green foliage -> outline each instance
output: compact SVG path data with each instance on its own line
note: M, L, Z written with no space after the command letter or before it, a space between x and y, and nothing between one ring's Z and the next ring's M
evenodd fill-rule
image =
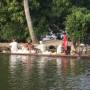
M2 40L6 40L9 41L11 37L12 38L14 37L12 35L16 34L15 33L14 29L13 31L12 29L9 25L5 25L0 32L0 37Z
M70 13L66 18L66 29L68 33L69 39L73 41L78 41L79 40L83 41L86 35L88 25L87 27L87 23L88 21L87 18L88 20L88 15L89 13L87 9L85 8L76 8L72 9L71 15Z
M88 32L90 28L90 4L89 6L90 0L29 0L30 12L32 20L33 27L38 37L47 33L48 33L49 30L51 30L55 32L58 32L61 28L62 30L66 29L68 33L68 35L70 38L73 34L73 39L78 40L76 39L81 38L82 41L83 39ZM8 41L12 39L14 37L20 41L25 41L28 37L29 39L29 34L26 21L23 4L23 0L0 0L0 40L3 40Z
M16 37L16 39L20 40L24 40L26 37L26 31L25 33L26 23L24 13L22 2L22 0L3 0L1 1L1 5L0 8L1 6L0 13L0 25L1 25L0 29L1 35L0 34L1 40L5 40L6 41L10 40L14 37Z

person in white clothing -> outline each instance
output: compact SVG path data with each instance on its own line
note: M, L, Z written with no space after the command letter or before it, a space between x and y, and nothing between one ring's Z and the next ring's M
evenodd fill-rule
M9 44L11 52L12 53L16 53L18 49L18 44L15 40L14 38L13 41Z
M62 51L63 46L62 45L62 40L57 48L57 54L60 54L64 51Z
M57 54L61 54L62 52L62 46L60 44L57 48Z
M40 43L36 48L38 48L41 52L42 53L46 51L46 46L41 40Z

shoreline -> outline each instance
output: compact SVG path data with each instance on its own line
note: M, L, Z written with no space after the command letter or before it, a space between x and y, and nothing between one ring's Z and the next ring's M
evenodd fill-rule
M16 53L4 52L0 52L0 55L18 55L22 56L23 55L27 56L27 55L31 56L35 56L48 57L61 58L74 58L78 59L85 58L90 59L90 55L66 55L54 54L42 54L38 53L34 54L28 53Z
M44 41L44 45L45 43L46 47L50 47L48 46L52 45L56 47L58 46L61 40L47 40L49 41ZM5 42L7 43L0 43L0 52L2 52L4 50L9 51L10 50L9 45L9 43ZM90 55L90 45L88 45L87 48L87 53L84 55ZM23 42L17 44L21 45L26 43L21 43ZM71 42L70 44L70 41L68 45L70 46ZM34 44L35 46L39 44Z

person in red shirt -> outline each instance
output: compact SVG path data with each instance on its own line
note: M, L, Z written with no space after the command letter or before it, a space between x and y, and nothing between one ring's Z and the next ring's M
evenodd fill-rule
M68 39L66 33L64 33L63 40L63 47L66 53L68 44Z

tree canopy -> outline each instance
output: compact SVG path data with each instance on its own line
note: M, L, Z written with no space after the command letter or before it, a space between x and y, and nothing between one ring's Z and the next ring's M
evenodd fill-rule
M90 0L29 0L29 7L32 20L33 28L38 38L42 35L45 35L50 30L52 30L54 32L59 32L61 30L66 30L68 34L68 37L74 36L73 39L76 40L78 39L76 38L81 38L82 41L84 36L88 33L89 33L90 25L90 7L89 2L90 4ZM24 41L28 38L30 37L29 34L26 21L24 9L23 0L0 0L0 40L3 41L8 41L12 39L14 37L19 41ZM71 41L71 38L70 39Z

